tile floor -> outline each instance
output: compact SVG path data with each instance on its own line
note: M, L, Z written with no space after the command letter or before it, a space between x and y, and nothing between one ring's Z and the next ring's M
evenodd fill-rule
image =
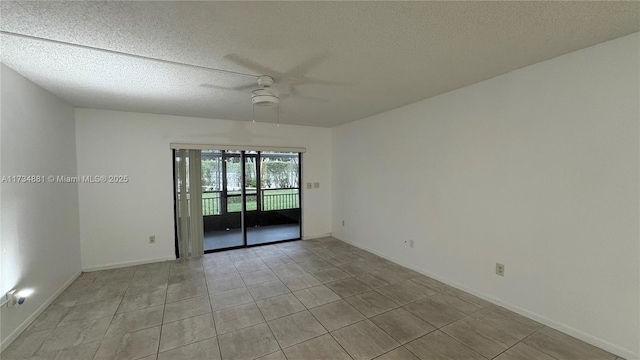
M300 241L208 254L199 259L158 263L83 274L1 355L1 359L73 360L142 359L146 360L253 359L287 360L322 359L411 359L584 360L607 359L615 360L616 356L466 293L332 238Z

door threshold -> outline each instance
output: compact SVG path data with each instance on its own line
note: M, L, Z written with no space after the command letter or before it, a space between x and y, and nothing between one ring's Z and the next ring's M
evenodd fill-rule
M205 249L204 254L208 254L212 253L241 249L250 248L263 246L283 243L297 241L302 240L302 238L296 238L294 239L289 239L276 241L272 242L256 244L246 245L241 245L237 246L218 249L206 250Z

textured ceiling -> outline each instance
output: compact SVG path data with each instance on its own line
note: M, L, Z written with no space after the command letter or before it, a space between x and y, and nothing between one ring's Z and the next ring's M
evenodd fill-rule
M141 55L259 75L265 72L281 84L274 89L282 96L280 122L285 123L329 127L359 119L487 79L541 61L640 30L640 2L257 2L4 2L0 4L2 30ZM2 35L2 62L77 107L131 111L250 121L252 115L250 92L224 89L252 85L251 79ZM268 108L256 108L256 121L275 122L275 110Z

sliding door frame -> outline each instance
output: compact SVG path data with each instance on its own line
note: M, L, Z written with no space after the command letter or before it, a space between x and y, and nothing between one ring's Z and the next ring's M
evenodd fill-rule
M245 150L240 150L241 176L241 214L240 214L243 244L241 245L218 249L204 250L205 254L245 248L257 247L259 246L283 243L294 241L302 240L303 219L302 212L303 205L302 198L303 183L302 168L302 152L297 152L298 156L298 207L300 212L299 223L300 238L280 240L266 243L256 244L248 244L247 240L246 214L247 210L246 197L246 174L245 161L247 157ZM176 258L180 258L178 240L178 223L177 207L178 205L176 189L176 168L175 163L176 149L172 149L173 182L174 182L173 192L174 204L174 222L175 252ZM261 196L262 187L260 181L260 165L262 151L256 151L256 180L257 184L256 191L256 203L257 207L256 211L261 211ZM226 166L225 156L224 151L221 160L224 176L222 176L224 197L220 198L220 205L226 213L228 204L226 194L227 191Z
M303 188L302 173L302 152L297 152L298 156L298 205L300 213L299 228L300 238L280 240L266 243L256 244L247 244L247 229L245 220L246 212L246 185L245 187L246 173L245 163L246 155L245 150L240 150L241 176L241 202L242 206L241 217L241 225L243 240L243 245L236 246L218 249L206 250L203 252L206 254L246 248L257 247L266 245L277 244L302 240L303 219L302 212L302 192ZM261 206L260 192L261 188L260 183L260 163L262 151L256 151L256 181L258 185L256 192L257 211L261 211L260 204ZM225 184L224 190L226 191L226 175L222 177ZM223 164L225 164L223 152ZM226 170L223 172L226 174Z
M243 149L240 154L241 182L241 216L240 214L241 220L241 230L243 241L243 245L240 247L247 247L247 239L246 214L246 165L245 161L246 161L245 151Z

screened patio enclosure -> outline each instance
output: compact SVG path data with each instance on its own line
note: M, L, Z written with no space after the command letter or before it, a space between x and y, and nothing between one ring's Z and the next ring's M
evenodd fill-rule
M187 190L188 198L201 198L201 202L204 252L283 241L301 239L301 201L300 186L301 154L296 152L236 150L200 150L200 197L190 193L197 188Z

